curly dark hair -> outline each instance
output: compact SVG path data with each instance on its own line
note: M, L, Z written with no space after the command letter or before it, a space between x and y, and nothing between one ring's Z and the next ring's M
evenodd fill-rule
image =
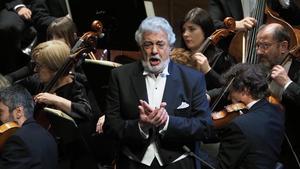
M229 89L230 90L239 91L243 91L247 90L254 100L255 99L260 99L266 97L268 93L268 85L267 74L263 70L260 65L251 64L243 63L239 63L230 68L224 75L225 80L228 82L232 80L233 78L233 81Z

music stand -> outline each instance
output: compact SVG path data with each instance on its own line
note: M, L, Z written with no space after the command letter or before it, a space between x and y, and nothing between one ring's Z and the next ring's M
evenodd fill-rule
M78 127L76 123L73 118L68 115L60 110L46 107L45 106L44 110L48 119L50 124L50 132L56 137L61 139L65 143L71 142L75 139L73 138L77 138L80 136Z
M114 62L102 60L97 60L85 59L85 60L82 65L83 70L87 78L89 84L94 94L97 101L98 105L101 110L105 110L105 97L107 93L109 77L110 77L111 70L116 67L121 66L121 64Z

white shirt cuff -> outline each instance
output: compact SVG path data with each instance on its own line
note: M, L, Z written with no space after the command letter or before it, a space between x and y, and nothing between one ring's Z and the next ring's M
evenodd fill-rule
M17 9L23 7L27 7L23 4L18 4L20 5L16 5L14 8L15 11L17 11Z
M293 81L289 81L289 82L285 84L284 89L285 91L286 89Z
M169 119L169 115L167 119L167 120L163 128L159 130L159 134L163 135L167 129L168 127Z
M149 131L144 131L141 127L139 122L138 125L140 133L143 137L145 139L149 138Z

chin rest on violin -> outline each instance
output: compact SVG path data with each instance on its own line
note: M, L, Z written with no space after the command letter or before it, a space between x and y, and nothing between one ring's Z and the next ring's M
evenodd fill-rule
M13 134L14 134L19 127L19 125L15 122L9 122L2 124L0 127L0 152L2 152L3 147L7 139Z
M223 110L216 112L214 112L211 114L214 126L217 128L219 128L229 123L236 117L243 114L242 110L246 109L246 105L242 103L235 103L233 104L232 104L225 106Z

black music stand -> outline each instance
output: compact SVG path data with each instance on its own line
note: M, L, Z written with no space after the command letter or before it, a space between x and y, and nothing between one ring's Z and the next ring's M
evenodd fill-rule
M45 106L43 114L44 113L46 113L47 119L49 120L50 126L50 132L58 139L63 140L64 143L68 143L73 141L76 138L80 137L79 130L77 125L73 118L68 115L60 110L46 107Z
M83 70L87 78L89 87L90 87L96 99L98 105L101 110L104 111L106 107L105 101L107 92L110 75L112 69L120 65L120 64L113 62L107 61L103 61L86 59L82 64ZM94 134L91 140L91 144L93 148L93 152L94 152L97 160L98 158L101 165L110 165L115 158L117 150L116 142L105 134Z
M85 60L82 65L83 70L87 78L89 84L97 101L98 105L101 110L105 110L105 97L107 93L109 77L110 77L111 70L116 67L120 66L120 64L114 62L97 60L85 59Z

